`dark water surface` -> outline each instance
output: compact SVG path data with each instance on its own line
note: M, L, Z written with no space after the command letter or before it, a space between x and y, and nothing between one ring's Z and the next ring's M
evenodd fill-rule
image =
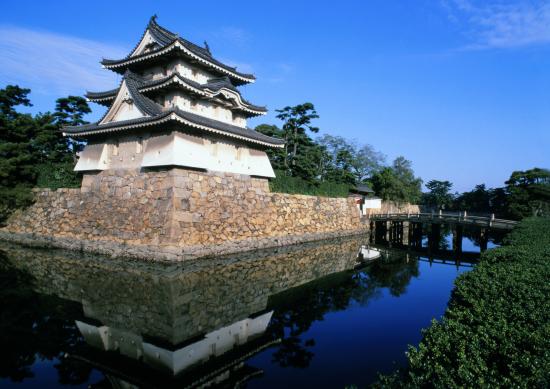
M0 248L0 332L1 340L0 387L82 387L105 388L213 386L262 388L269 387L342 387L352 384L363 387L375 380L378 372L388 372L404 364L407 344L417 344L421 337L421 330L444 313L456 276L472 268L470 263L432 261L406 250L386 250L381 258L366 264L358 264L357 253L364 241L360 238L349 238L252 253L238 256L166 265L108 259L52 250L32 250L3 244ZM465 238L463 250L476 250L472 242Z

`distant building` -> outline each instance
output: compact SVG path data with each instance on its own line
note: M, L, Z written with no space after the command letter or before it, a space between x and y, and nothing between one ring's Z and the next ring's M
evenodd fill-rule
M368 215L372 209L378 210L382 208L381 199L375 196L375 192L371 188L366 185L357 185L356 187L350 190L350 195L356 198L356 203L362 215Z
M97 123L64 128L64 135L86 140L87 144L81 154L75 170L91 174L110 169L156 168L177 166L210 171L215 171L270 178L275 176L266 153L266 148L283 147L283 141L263 135L247 127L247 118L267 113L266 108L252 104L242 97L237 86L254 82L255 78L217 60L213 57L207 44L202 47L188 41L158 25L153 15L138 44L127 57L117 60L103 59L102 64L105 68L124 75L118 88L101 92L87 92L88 100L110 107Z

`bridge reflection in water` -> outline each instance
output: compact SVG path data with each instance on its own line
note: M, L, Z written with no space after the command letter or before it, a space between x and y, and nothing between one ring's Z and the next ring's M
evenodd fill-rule
M2 322L3 350L14 363L2 366L1 376L20 380L28 374L36 357L48 359L63 355L55 364L60 382L77 384L88 382L93 387L198 387L212 385L231 387L262 374L262 370L250 362L253 357L267 348L273 349L271 363L283 367L307 368L313 358L314 340L302 338L314 322L321 320L327 312L344 310L353 305L365 306L387 289L392 296L404 295L411 280L419 276L419 263L414 256L398 255L392 259L383 258L358 268L358 250L366 241L363 236L260 251L241 255L165 265L161 264L116 260L68 252L24 249L17 246L5 246L0 251L0 274L3 280L4 316L12 319ZM374 353L371 372L360 376L365 380L374 377L382 359ZM397 345L400 356L406 347ZM424 301L417 312L428 307ZM435 313L426 311L428 321ZM91 375L94 371L100 373L100 379ZM384 350L389 348L388 342L384 341ZM314 381L315 372L307 379Z
M434 258L443 263L462 261L474 261L479 259L479 254L487 249L490 241L498 245L506 233L515 226L516 222L496 219L492 217L465 217L460 215L428 214L388 214L371 216L369 243L395 249L412 250L430 259ZM468 250L463 249L463 241L473 242L479 248L472 251L473 247Z

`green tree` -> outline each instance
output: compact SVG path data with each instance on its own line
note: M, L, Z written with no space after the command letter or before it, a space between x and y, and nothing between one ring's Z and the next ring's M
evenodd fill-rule
M418 203L421 197L421 186L422 180L414 176L414 172L412 169L412 163L403 157L397 157L394 161L391 167L386 167L375 173L370 181L376 194L384 200L389 200L401 203L407 202L410 203Z
M62 135L61 126L66 125L84 124L83 115L91 111L86 102L82 97L71 96L57 100L56 110L54 114L48 112L35 115L19 113L15 108L19 106L31 106L28 96L31 90L9 85L0 90L0 221L15 209L27 205L32 201L31 188L36 185L48 187L77 186L81 182L78 176L73 170L77 146Z
M318 139L318 143L326 149L326 154L323 172L323 178L330 181L347 183L351 185L356 185L364 182L376 172L380 170L386 157L381 153L377 152L371 145L358 146L356 142L351 142L340 136L325 135Z
M60 98L56 100L56 106L54 115L59 126L75 126L89 123L83 119L84 115L90 113L91 110L87 102L83 97L77 96L69 96L65 98ZM68 148L73 154L73 159L76 163L76 153L82 150L84 144L72 138L65 138Z
M434 207L438 209L443 209L447 208L451 206L453 202L453 196L450 192L452 187L452 183L448 181L430 180L426 185L430 192L427 195L427 205Z
M308 102L294 106L287 106L281 109L277 110L278 114L276 117L284 122L282 129L285 142L285 152L284 165L286 170L292 170L290 169L298 164L297 156L305 152L304 147L309 145L307 131L316 133L320 130L311 124L312 120L319 117L312 103Z
M506 189L508 196L508 209L511 216L517 218L522 218L528 216L546 216L550 215L550 170L538 168L534 168L526 171L514 171L506 183Z
M30 189L34 184L36 177L34 166L36 164L32 140L36 132L36 123L31 115L18 113L14 108L20 105L32 106L27 96L31 90L9 85L5 88L0 90L0 222L14 209L29 204L32 200Z
M327 134L318 139L318 142L325 152L323 156L323 160L322 179L328 181L352 185L356 185L356 178L353 171L354 160L356 157L356 149L354 145L349 143L347 140L340 136L332 136Z
M266 152L270 160L272 166L274 170L285 170L285 150L281 148L268 148ZM283 130L275 125L263 124L258 125L254 128L258 132L271 137L280 139L284 139L284 135Z
M366 144L356 148L355 157L352 165L356 179L360 183L365 182L381 169L385 163L386 158L384 154L375 150L373 146Z
M393 200L396 201L403 201L405 196L402 186L399 180L394 171L391 167L385 167L382 169L373 176L371 180L373 189L377 195L385 201Z

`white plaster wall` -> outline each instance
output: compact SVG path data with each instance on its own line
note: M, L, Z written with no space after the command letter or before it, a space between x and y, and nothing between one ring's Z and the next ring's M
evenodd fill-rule
M183 77L197 82L201 84L204 84L208 82L208 80L215 77L213 74L202 69L189 64L182 58L181 58L174 61L173 65L175 70Z
M148 141L142 161L141 167L168 166L169 165L204 169L211 171L216 171L267 177L276 177L267 155L264 151L253 149L224 141L189 135L178 132L174 132L169 135L152 137Z
M273 310L257 317L244 319L206 334L204 338L198 341L177 350L173 351L143 341L142 337L130 332L107 326L96 326L76 320L76 325L87 343L91 346L101 350L117 352L133 359L139 359L143 356L143 361L149 365L169 371L174 375L199 362L207 360L211 357L221 355L239 345L244 344L250 339L258 336L264 333L271 319Z
M244 116L236 114L231 110L218 104L216 104L210 101L193 99L186 95L181 93L171 93L166 95L166 107L175 106L184 111L193 113L219 121L245 128L247 123L246 119Z
M382 206L381 199L377 198L373 198L369 199L367 197L364 201L364 208L369 209L381 209Z
M137 168L141 166L142 161L145 149L147 148L148 136L128 136L126 137L121 137L116 139L113 139L107 143L108 167L110 169L120 169ZM141 147L138 145L141 140ZM117 145L117 140L118 142L118 148Z
M76 171L84 171L103 170L108 168L108 147L105 143L96 144L89 143L85 147L79 154L79 158L77 163L74 169Z

